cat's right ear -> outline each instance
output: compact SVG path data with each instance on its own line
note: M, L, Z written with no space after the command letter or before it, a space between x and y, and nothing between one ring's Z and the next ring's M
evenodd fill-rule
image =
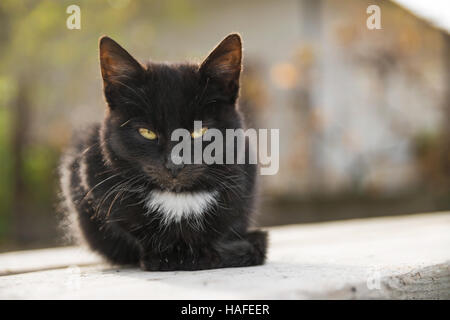
M236 100L239 88L239 79L242 66L242 41L239 34L230 34L223 40L219 44L207 57L200 66L200 72L205 78L218 84L221 89Z
M131 78L137 76L145 70L139 62L138 62L124 49L120 45L110 38L106 36L102 36L99 41L100 61L102 75L105 87L110 84L119 84L128 78Z

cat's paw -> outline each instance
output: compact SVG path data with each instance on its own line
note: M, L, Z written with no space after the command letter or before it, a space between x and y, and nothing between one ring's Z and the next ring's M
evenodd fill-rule
M140 264L140 266L141 270L146 271L171 271L180 270L181 268L180 263L176 260L172 258L168 257L163 257L159 258L153 258L141 259Z
M264 263L265 259L265 255L264 238L262 235L251 235L250 237L252 241L256 242L256 245L250 241L250 239L238 240L226 242L221 243L216 246L216 250L217 250L221 258L223 267L239 267L260 265ZM255 240L259 240L259 247L258 245L258 241Z
M268 235L267 231L257 230L253 231L251 231L246 234L246 238L254 247L260 254L261 255L265 257L267 249L268 239Z
M160 269L160 259L141 259L140 262L139 266L142 271L159 271Z

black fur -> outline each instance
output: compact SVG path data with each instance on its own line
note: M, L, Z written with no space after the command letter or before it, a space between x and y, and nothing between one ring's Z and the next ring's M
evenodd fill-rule
M78 136L71 149L67 152L62 167L62 188L68 212L77 215L84 238L93 250L101 254L112 263L140 265L143 270L191 270L258 265L265 263L267 236L264 231L248 231L249 219L254 207L256 170L256 165L187 164L177 170L176 178L172 173L173 165L169 156L174 143L170 141L170 133L177 128L193 129L194 120L202 120L210 129L243 128L243 121L236 108L241 64L241 43L239 35L230 35L212 52L201 66L190 64L163 64L149 63L145 68L136 62L128 53L112 40L105 37L100 40L100 53L105 96L108 107L103 123L92 127ZM165 225L158 214L148 211L144 206L144 198L154 189L176 192L218 191L219 203L204 213L199 224L186 219ZM158 134L158 140L147 140L138 134L138 128L145 126Z

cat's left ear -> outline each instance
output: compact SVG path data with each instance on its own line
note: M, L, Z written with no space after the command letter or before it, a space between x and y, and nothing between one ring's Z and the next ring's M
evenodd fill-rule
M239 79L242 66L242 44L241 37L237 34L230 34L212 51L200 66L200 74L209 80L219 84L226 93L231 95L236 99L239 87Z
M100 37L99 43L100 59L101 71L105 86L111 84L119 83L128 78L137 76L143 72L143 68L140 63L135 60L129 53L113 40L106 36Z

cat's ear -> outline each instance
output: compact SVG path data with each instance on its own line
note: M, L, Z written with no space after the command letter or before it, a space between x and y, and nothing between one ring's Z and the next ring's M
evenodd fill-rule
M105 85L110 84L114 84L138 75L142 73L144 69L139 62L138 62L124 49L120 45L110 38L106 36L102 36L99 41L100 61L102 77Z
M203 62L200 67L200 73L206 78L221 84L222 88L228 93L236 96L239 88L239 79L241 70L242 56L242 46L241 37L237 34L230 34L213 50Z

